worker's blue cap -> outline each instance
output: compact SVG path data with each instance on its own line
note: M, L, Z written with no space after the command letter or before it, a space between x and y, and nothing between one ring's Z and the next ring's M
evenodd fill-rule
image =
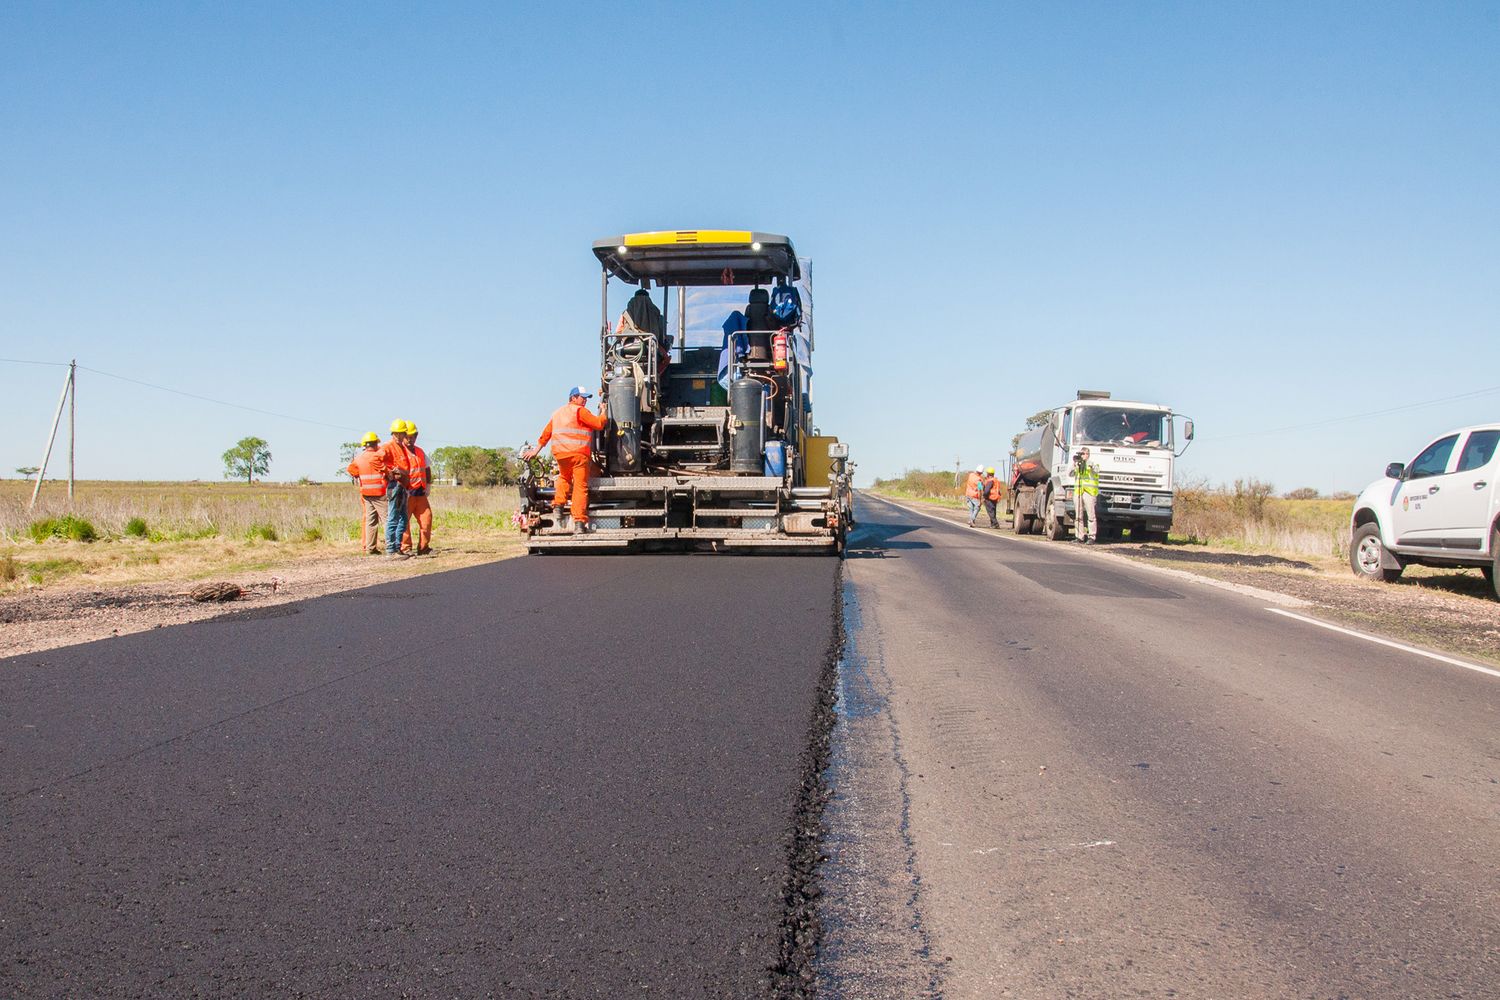
M585 391L584 387L575 385L570 389L568 394L569 398L576 396L581 396L585 398L592 398L592 393Z

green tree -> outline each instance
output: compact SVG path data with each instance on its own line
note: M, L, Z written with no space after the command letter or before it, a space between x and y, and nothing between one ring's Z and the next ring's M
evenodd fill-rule
M38 467L18 467L14 470L25 478L29 479L34 476L40 471Z
M1035 413L1027 418L1025 422L1025 431L1015 434L1011 441L1010 452L1014 453L1022 436L1026 432L1043 426L1050 421L1052 410L1043 410Z
M263 478L268 473L271 460L271 455L266 441L257 437L247 437L242 439L233 447L223 453L225 479L235 479L244 478L249 485L257 475Z
M345 442L340 445L340 453L339 464L336 474L340 479L350 476L347 469L355 454L363 448L363 443L357 442Z

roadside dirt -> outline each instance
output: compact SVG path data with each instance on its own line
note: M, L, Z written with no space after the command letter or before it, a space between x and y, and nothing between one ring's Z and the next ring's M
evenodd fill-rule
M0 597L0 658L92 641L297 601L427 573L460 568L520 554L519 546L502 553L467 549L435 550L432 555L392 561L379 557L346 556L298 562L265 570L226 572L221 578L240 585L244 594L237 600L221 603L196 603L188 597L188 590L202 579L145 584L83 588L48 587Z
M1219 580L1262 588L1309 601L1320 617L1415 644L1500 664L1500 602L1491 598L1488 584L1478 570L1442 570L1412 567L1393 585L1358 580L1341 562L1315 561L1270 555L1207 550L1197 546L1134 545L1124 542L1098 546L1096 551L1169 566Z

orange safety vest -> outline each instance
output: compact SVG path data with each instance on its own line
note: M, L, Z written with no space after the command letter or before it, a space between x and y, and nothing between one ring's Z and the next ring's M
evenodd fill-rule
M990 479L990 488L987 497L989 501L1000 501L1002 494L1002 482L997 476Z
M393 439L385 443L380 452L389 481L396 481L395 475L389 475L395 470L409 471L411 466L411 453L400 443Z
M971 472L968 476L965 489L965 494L967 498L976 500L981 498L980 484L981 478L979 473Z
M582 405L569 402L557 410L552 416L540 443L550 442L553 458L578 457L587 459L591 455L592 430L580 416L580 412L587 412Z
M427 456L420 446L413 446L408 450L412 460L409 469L409 485L412 490L425 489L427 485L426 471L428 466Z
M347 469L350 475L358 477L361 496L373 497L385 497L387 490L384 469L380 450L361 449L354 456Z

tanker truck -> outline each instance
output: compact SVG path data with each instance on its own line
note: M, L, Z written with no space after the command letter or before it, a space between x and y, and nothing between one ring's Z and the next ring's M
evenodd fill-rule
M608 427L594 434L588 531L575 530L566 510L553 507L554 485L523 475L518 523L530 552L686 550L843 554L853 515L849 446L815 427L812 398L813 326L809 266L786 236L750 231L690 230L635 233L595 241L592 251L602 271L598 390L607 402ZM611 288L633 290L615 322L610 305Z
M1075 526L1074 457L1079 447L1087 446L1099 476L1098 520L1100 540L1118 540L1127 528L1133 541L1165 541L1172 523L1174 493L1173 462L1182 452L1174 452L1174 415L1169 407L1157 404L1112 399L1109 392L1080 390L1074 401L1047 412L1045 423L1019 436L1014 455L1007 506L1016 534L1040 532L1053 540L1065 539ZM1183 451L1193 438L1193 420L1184 418L1182 429Z

